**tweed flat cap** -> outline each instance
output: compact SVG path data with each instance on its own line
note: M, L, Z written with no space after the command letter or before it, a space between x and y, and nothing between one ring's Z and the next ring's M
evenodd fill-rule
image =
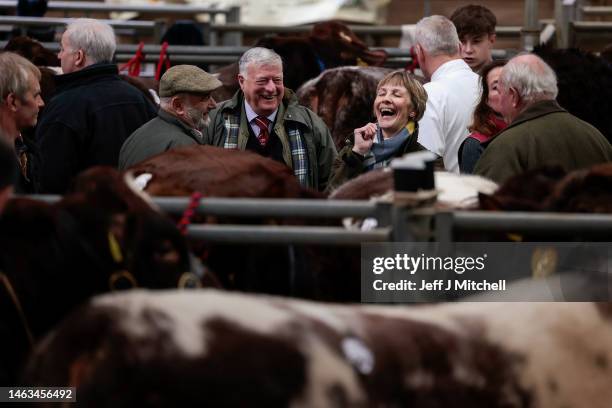
M193 65L176 65L167 70L161 78L159 85L159 97L169 97L181 92L192 93L208 93L220 87L222 84L217 78L203 70Z

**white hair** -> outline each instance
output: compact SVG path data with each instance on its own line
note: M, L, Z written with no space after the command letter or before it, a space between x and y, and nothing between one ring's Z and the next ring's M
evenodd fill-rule
M530 103L536 102L542 100L552 100L556 99L558 93L557 80L555 73L550 66L539 57L533 54L522 54L513 58L503 67L498 84L505 89L514 88L525 102Z
M442 55L456 56L460 50L459 45L460 43L455 25L446 17L439 15L434 15L421 19L417 24L415 30L415 42L421 45L427 52L433 56Z
M276 52L270 49L261 47L255 47L246 51L241 57L239 61L239 73L246 78L248 67L251 65L255 64L256 66L269 65L282 67L282 59Z
M76 49L82 49L87 57L94 63L105 61L112 61L116 48L116 40L113 28L109 25L94 19L86 18L79 18L68 25L64 33L72 47Z

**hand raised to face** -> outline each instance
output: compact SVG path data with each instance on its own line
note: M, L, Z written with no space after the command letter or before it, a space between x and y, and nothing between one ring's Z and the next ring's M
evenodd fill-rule
M369 123L364 126L360 128L354 129L354 146L352 150L357 153L361 155L367 154L370 150L374 141L374 137L376 133L377 127L375 123Z

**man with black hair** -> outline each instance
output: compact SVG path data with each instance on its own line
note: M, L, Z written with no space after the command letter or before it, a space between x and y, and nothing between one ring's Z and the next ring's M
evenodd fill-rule
M458 35L462 45L461 50L461 56L474 72L478 73L484 65L492 61L492 48L496 38L495 30L497 22L495 15L486 7L478 5L468 5L459 8L454 11L450 18L457 30Z

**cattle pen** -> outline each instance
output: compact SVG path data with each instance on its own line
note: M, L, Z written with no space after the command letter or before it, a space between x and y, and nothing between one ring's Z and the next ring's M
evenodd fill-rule
M612 215L598 214L470 211L466 210L436 210L432 208L411 209L381 201L330 200L320 199L268 199L214 198L202 199L195 211L200 215L248 218L280 218L287 217L324 219L355 218L375 220L375 228L367 229L322 226L311 226L224 224L213 225L199 224L190 224L186 233L189 238L213 243L272 244L294 244L349 245L356 246L370 242L411 242L434 241L442 244L455 242L458 234L476 232L489 233L540 234L557 237L561 240L577 235L586 238L600 239L609 237L612 230ZM152 197L153 204L168 214L179 215L189 206L190 197ZM52 195L31 195L26 197L51 203L59 201L62 196Z

